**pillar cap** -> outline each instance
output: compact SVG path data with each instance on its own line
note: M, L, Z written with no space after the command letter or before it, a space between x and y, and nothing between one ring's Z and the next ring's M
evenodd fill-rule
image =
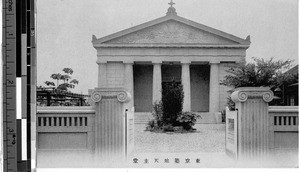
M239 87L241 88L236 88L232 94L231 93L231 98L235 103L239 102L243 102L247 101L248 98L257 98L257 99L261 98L267 103L273 100L274 96L273 92L271 91L269 87Z
M132 60L123 60L123 63L128 64L133 64L135 62Z
M95 62L98 64L106 64L107 62L107 60L99 60L99 59Z
M210 60L209 63L212 64L216 64L220 63L220 60Z
M152 64L162 64L162 60L152 60Z
M96 103L101 101L104 97L115 97L119 102L124 103L130 101L131 99L132 98L130 93L124 89L122 88L96 88L92 91L91 96L91 100Z
M191 60L181 60L180 63L183 64L191 64Z

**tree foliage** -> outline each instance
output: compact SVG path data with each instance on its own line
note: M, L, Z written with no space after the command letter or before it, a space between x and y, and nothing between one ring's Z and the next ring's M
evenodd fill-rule
M245 87L269 87L273 91L278 88L285 84L286 85L298 82L298 74L284 73L285 70L289 69L292 61L290 60L281 60L275 61L274 58L267 59L261 58L257 58L253 57L254 63L240 64L234 67L229 68L226 72L230 73L226 75L222 81L221 79L220 85L224 85L232 88ZM233 110L235 106L234 102L233 102L229 96L227 99L227 104L230 109Z
M222 85L235 88L240 87L267 87L274 88L278 87L285 81L291 80L294 77L290 74L283 73L283 71L289 68L292 61L290 60L282 60L274 61L274 58L269 58L271 59L266 60L262 58L257 58L253 57L254 63L240 64L239 63L236 67L232 67L227 70L228 73L220 83Z
M54 82L48 81L43 82L48 86L52 86L56 87L57 90L65 91L69 91L67 90L75 88L75 85L79 83L79 81L75 79L72 79L71 76L73 73L74 72L73 69L69 68L64 68L61 70L65 73L62 74L60 73L55 73L50 75L50 78L54 80L56 80L56 85ZM60 82L61 80L61 84Z

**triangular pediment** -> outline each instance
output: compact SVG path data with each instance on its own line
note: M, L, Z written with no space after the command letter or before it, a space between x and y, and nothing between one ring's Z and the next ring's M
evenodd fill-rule
M135 45L144 44L142 45L149 44L153 45L158 44L176 44L187 45L191 44L196 45L250 45L250 39L242 39L226 33L183 18L176 15L170 15L172 16L167 16L142 24L102 38L98 39L94 37L93 42L94 46L97 44L122 45L133 44Z
M228 39L220 37L220 36L201 30L173 20L167 21L132 33L110 40L104 43L116 44L115 43L129 44L127 43L144 44L148 43L153 44L159 43L160 44L237 44L237 42L232 41Z

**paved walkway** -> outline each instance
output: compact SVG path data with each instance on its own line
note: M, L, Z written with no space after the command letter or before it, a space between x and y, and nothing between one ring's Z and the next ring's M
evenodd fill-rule
M193 133L157 133L145 131L145 124L135 124L135 145L133 153L130 158L132 162L130 164L131 167L184 167L188 168L193 167L228 167L235 162L225 154L225 124L197 124L193 127L197 129L197 131Z
M197 124L193 127L198 130L194 133L157 133L145 131L145 124L135 124L135 144L134 153L197 153L201 152L216 153L225 153L225 124Z
M135 124L135 145L133 153L129 159L128 167L147 167L145 168L153 167L157 168L164 167L174 168L178 167L189 168L225 168L233 168L237 167L241 168L250 167L298 167L298 154L291 150L289 154L287 150L270 156L270 159L262 161L261 160L250 162L249 161L243 162L237 162L225 154L225 124L197 124L194 126L198 131L194 133L157 133L145 131L145 124Z

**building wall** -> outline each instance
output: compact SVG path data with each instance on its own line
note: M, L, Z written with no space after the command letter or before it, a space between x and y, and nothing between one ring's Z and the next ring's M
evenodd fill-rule
M134 101L135 111L138 112L151 112L152 110L152 97L153 77L153 65L134 65L133 69L134 71Z
M231 95L227 92L233 88L231 88L221 85L219 85L219 111L225 110L225 108L227 105L227 98ZM220 63L219 66L219 81L224 80L224 77L228 74L230 73L226 72L226 69L227 71L230 67L234 67L235 65L235 63Z
M209 109L209 83L210 69L209 65L198 65L190 64L191 88L191 110L197 112L207 112ZM149 65L134 65L134 96L136 112L152 112L152 100L153 68L153 64ZM107 77L106 79L107 83L107 87L111 88L124 87L124 64L121 62L108 62L106 69ZM181 80L181 66L176 64L171 66L169 65L162 65L162 82L170 82L174 78L176 82ZM224 110L227 104L227 98L229 95L228 91L232 88L230 88L220 85L219 86L219 111ZM219 81L223 80L228 73L226 72L230 67L234 67L236 63L219 63Z
M107 63L107 70L106 68L107 76L107 87L111 88L124 87L123 82L124 84L124 64L120 62L111 62Z
M191 89L191 111L198 112L209 112L209 88L210 66L208 65L190 65ZM134 89L135 111L138 112L152 112L152 95L153 73L153 65L134 65ZM162 65L162 82L170 82L174 78L176 82L181 80L181 65ZM229 88L218 84L219 90L219 111L224 110L227 105L227 97L230 95L227 91L231 89ZM219 79L220 81L224 79L224 76L228 74L226 70L235 65L233 63L219 63ZM113 80L114 82L119 81L121 85L122 80L117 80L118 78Z
M208 112L209 110L209 85L210 69L209 65L190 65L190 69L191 89L191 111L196 112Z

